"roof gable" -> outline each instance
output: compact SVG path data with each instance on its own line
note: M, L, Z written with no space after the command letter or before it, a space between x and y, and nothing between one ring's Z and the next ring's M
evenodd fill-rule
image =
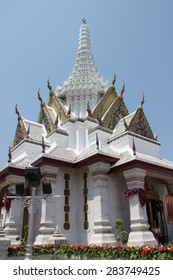
M22 117L18 118L18 121L16 130L14 138L13 145L11 146L15 147L18 144L24 139L28 137L28 134L27 129L25 125L24 121Z
M110 86L107 90L103 95L97 104L93 111L91 115L94 118L99 118L99 117L101 118L115 99L117 98L117 92L116 92L114 87Z
M65 107L61 101L53 91L49 93L51 94L50 95L48 105L54 109L57 114L59 119L60 119L61 122L63 122L68 118L67 113L67 111Z
M109 128L113 130L118 122L124 117L128 115L128 111L122 97L118 96L111 105L105 115L103 119L103 126Z
M128 130L135 133L148 138L154 140L155 140L154 136L151 129L144 112L142 106L140 106L136 111L128 127Z

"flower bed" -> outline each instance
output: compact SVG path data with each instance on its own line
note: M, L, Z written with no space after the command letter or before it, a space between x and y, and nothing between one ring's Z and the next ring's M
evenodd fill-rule
M34 245L33 248L33 252L32 252L34 256L50 254L54 254L56 250L52 244L45 244L41 245ZM26 252L26 246L24 245L17 245L15 246L10 246L8 249L8 257L13 256L24 256Z
M54 255L54 259L58 258L58 255L65 256L69 259L75 257L79 259L99 259L116 260L114 259L127 260L173 260L173 246L172 244L156 246L147 246L147 245L139 247L119 246L120 245L110 246L84 245L80 244L72 245L65 244L59 245L56 249L50 244L46 245L33 245L33 256L46 255L50 254ZM22 244L17 246L11 246L8 250L8 256L20 256L25 255L26 249Z

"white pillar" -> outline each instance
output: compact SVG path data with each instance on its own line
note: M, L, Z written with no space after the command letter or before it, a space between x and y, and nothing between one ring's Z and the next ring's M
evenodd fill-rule
M29 223L28 238L28 242L26 247L26 251L25 260L30 260L32 259L32 255L33 239L34 222L35 202L35 194L36 188L34 187L32 187L31 199L30 212Z
M45 165L41 167L42 181L48 181L51 183L52 191L52 196L48 197L46 201L42 204L41 214L41 218L39 232L35 240L35 244L48 244L50 241L55 231L56 223L56 214L57 216L56 209L56 200L58 200L52 197L55 193L56 186L57 180L57 176L59 169L60 168Z
M93 231L94 229L94 234L92 234L90 240L90 244L104 245L109 244L115 244L116 242L114 234L112 232L112 228L110 224L109 217L110 217L109 212L109 206L108 191L109 187L108 176L107 172L110 170L110 164L99 162L93 164L89 166L89 170L92 174L92 179L94 191L94 224Z
M46 197L48 198L42 203L41 208L41 219L40 223L39 232L37 236L36 237L34 244L47 244L48 242L48 240L52 235L54 231L54 214L55 216L54 207L53 199L50 195L50 197ZM51 186L53 186L54 180L53 181L49 179Z
M146 206L141 206L138 193L128 197L129 201L130 213L131 227L130 225L131 231L129 235L128 244L130 246L141 246L146 244L147 245L157 245L157 242L153 234L149 229L148 219L147 217ZM128 189L128 190L139 189L144 189L144 179L146 175L146 170L135 168L125 171L124 171L124 175Z
M20 240L16 242L16 238L20 236L21 236L22 231L23 217L23 201L21 200L16 200L12 199L11 201L11 205L9 211L9 213L7 213L6 219L4 232L11 241L11 244L14 245L20 244ZM14 185L8 188L9 191L12 195L15 194L15 187Z

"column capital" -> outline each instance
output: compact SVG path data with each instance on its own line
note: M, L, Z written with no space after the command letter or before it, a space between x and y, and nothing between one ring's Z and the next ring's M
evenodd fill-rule
M101 162L97 162L88 166L90 172L92 173L96 173L96 174L100 172L105 173L107 173L110 169L110 164L108 163Z
M146 170L138 168L134 168L123 172L126 182L126 183L128 187L128 189L136 188L136 187L140 188L144 188L144 182L146 174Z
M43 165L45 166L41 166L40 169L42 176L49 177L51 177L56 178L59 171L59 167L50 166L48 165Z
M134 178L134 179L137 178L135 179L141 178L145 178L146 174L146 170L139 168L133 168L131 169L130 169L126 171L123 172L124 176L126 180Z
M10 175L6 177L5 181L4 186L10 185L14 185L18 183L25 183L25 178L23 176L15 175Z

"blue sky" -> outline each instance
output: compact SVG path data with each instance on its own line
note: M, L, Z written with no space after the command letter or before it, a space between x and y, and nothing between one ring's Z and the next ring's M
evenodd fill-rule
M0 168L6 164L8 159L8 148L13 140L17 123L17 116L15 112L15 105L18 104L18 108L22 116L35 122L38 117L40 106L37 96L38 87L44 100L48 100L47 80L48 76L54 89L57 84L62 85L63 81L67 79L75 62L77 50L79 30L83 17L87 17L87 24L90 30L91 46L95 63L101 75L111 83L115 71L117 75L116 89L120 91L124 79L126 86L124 96L125 102L130 112L134 111L140 103L143 91L145 95L144 110L153 132L158 134L158 140L161 144L161 156L173 162L173 126L172 122L173 94L173 18L172 14L173 8L173 0L168 0L68 0L0 0L0 90L1 94L0 113Z

